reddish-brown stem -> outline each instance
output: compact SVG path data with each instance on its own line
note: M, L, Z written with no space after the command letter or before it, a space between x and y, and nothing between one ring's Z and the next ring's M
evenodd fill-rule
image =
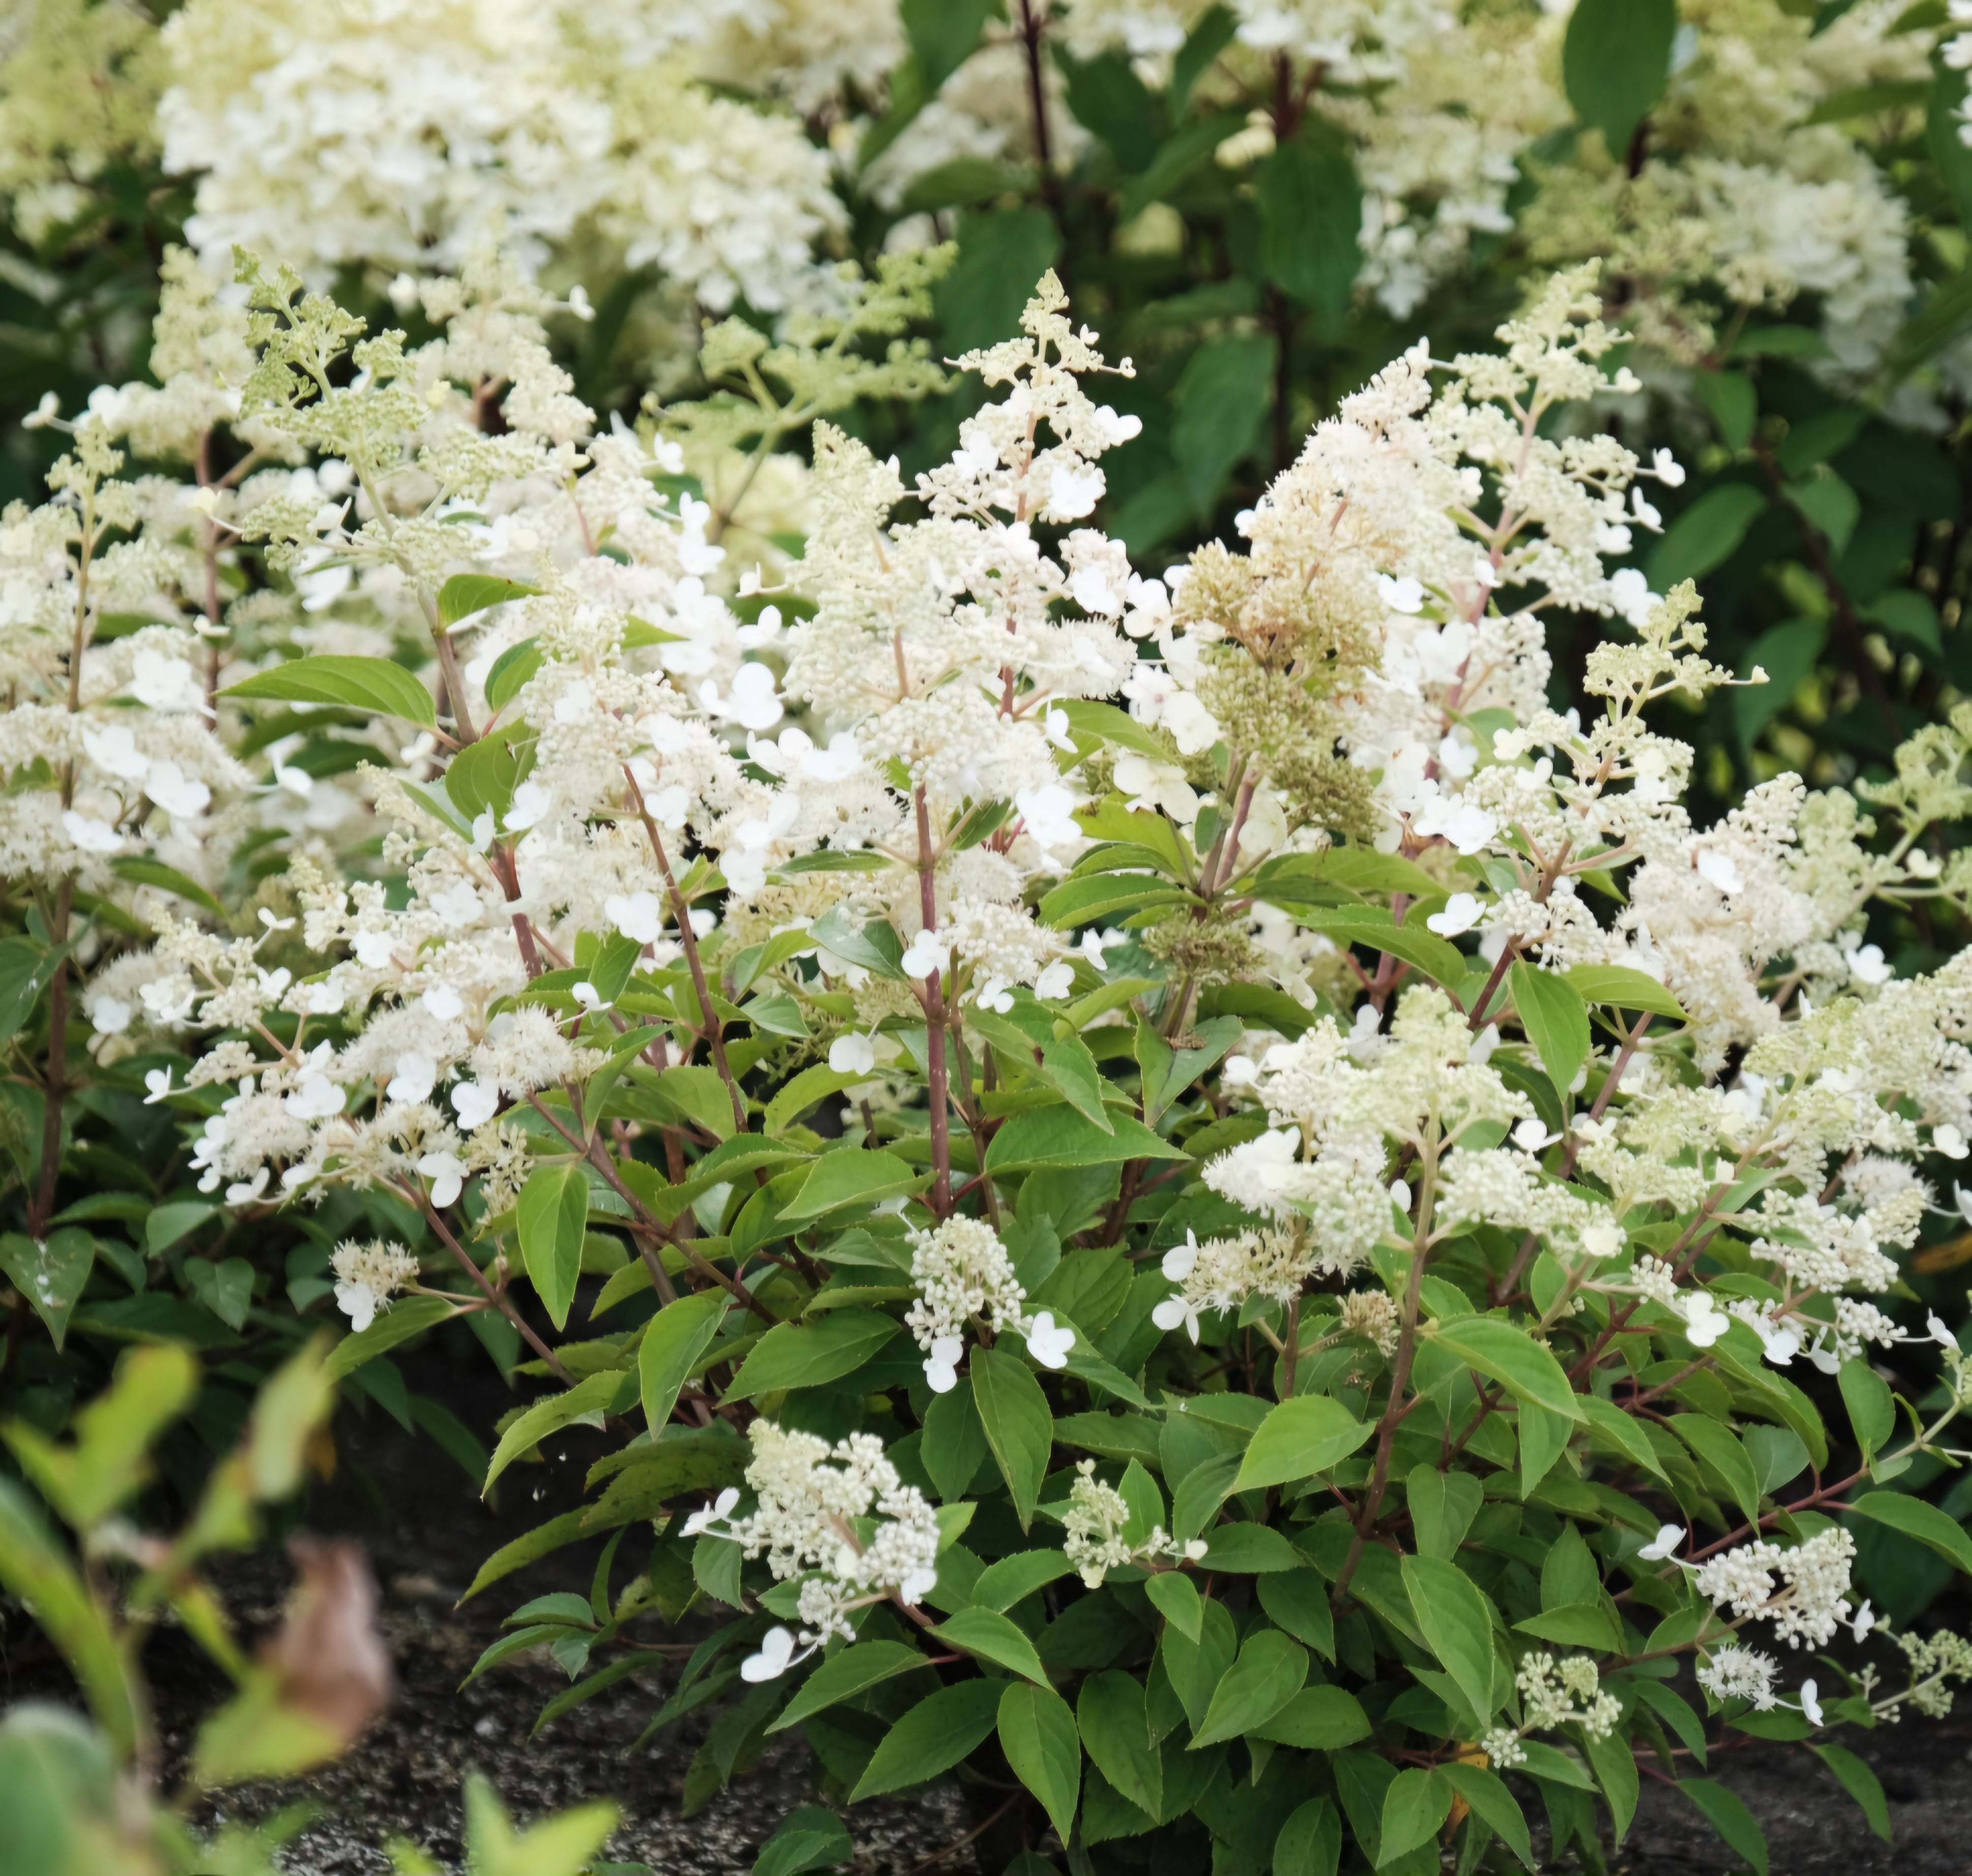
M1346 1593L1370 1532L1373 1530L1387 1487L1395 1434L1409 1410L1403 1400L1414 1361L1422 1281L1427 1258L1437 1170L1435 1149L1428 1151L1422 1160L1418 1218L1396 1355L1392 1365L1389 1397L1378 1427L1377 1443L1369 1488L1363 1499L1349 1552L1334 1587L1333 1600L1339 1602Z
M500 1311L566 1388L576 1386L576 1379L553 1349L537 1334L501 1289L495 1287L474 1259L457 1241L421 1190L413 1193L429 1225L480 1290L488 1303Z
M923 996L927 1016L927 1072L930 1137L934 1178L930 1198L931 1209L941 1220L950 1215L952 1206L949 1130L949 1082L946 1030L948 1020L939 970L935 966L926 977ZM937 926L935 866L928 801L922 785L913 791L919 854L920 918L926 934L935 932Z
M649 813L637 779L626 764L622 772L664 881L674 918L701 1012L704 1035L713 1062L728 1094L738 1131L746 1132L748 1123L745 1100L730 1070L723 1044L722 1022L713 1006L691 923L689 909L677 885L655 821Z

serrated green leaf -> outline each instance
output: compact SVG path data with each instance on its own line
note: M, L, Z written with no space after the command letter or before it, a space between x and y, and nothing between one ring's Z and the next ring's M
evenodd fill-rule
M948 1770L971 1754L995 1728L1004 1684L996 1679L971 1679L941 1689L917 1704L893 1727L877 1747L851 1793L851 1803L926 1782Z
M312 654L292 660L229 687L220 696L247 700L266 700L338 705L393 716L429 728L436 727L436 713L432 697L422 682L402 667L382 658L331 654Z
M1045 1686L1009 1685L1001 1698L997 1718L999 1740L1010 1767L1042 1805L1065 1844L1070 1841L1080 1788L1081 1744L1074 1714L1061 1697Z
M1338 1401L1326 1396L1310 1396L1283 1401L1269 1411L1248 1444L1233 1489L1242 1491L1305 1480L1327 1471L1363 1444L1372 1431Z
M438 595L437 603L440 625L447 631L477 613L510 600L537 595L540 589L495 576L461 573L444 581Z
M589 1204L589 1183L586 1169L579 1164L542 1166L528 1176L516 1206L517 1232L524 1264L537 1297L557 1331L565 1328L580 1270Z

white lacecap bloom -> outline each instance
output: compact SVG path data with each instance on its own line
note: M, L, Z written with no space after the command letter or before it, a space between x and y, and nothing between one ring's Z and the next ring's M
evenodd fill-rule
M103 854L121 852L124 840L116 828L93 817L69 809L61 815L62 827L73 844L83 852Z
M901 955L901 967L907 976L919 980L928 977L935 971L942 971L949 963L948 954L932 931L921 929Z
M386 1088L387 1098L392 1102L412 1105L429 1100L437 1076L436 1063L429 1056L418 1052L408 1052L398 1055L395 1065L396 1074Z
M777 1625L767 1630L756 1653L743 1660L740 1669L741 1678L751 1684L777 1679L791 1665L796 1652L796 1639L792 1632L784 1626Z
M1665 1524L1660 1527L1654 1538L1649 1543L1640 1547L1637 1555L1640 1558L1651 1561L1662 1561L1671 1557L1686 1537L1686 1527L1673 1524Z
M715 1499L687 1516L679 1534L687 1538L698 1535L717 1522L726 1519L739 1503L741 1495L736 1486L724 1488Z
M1944 1157L1955 1160L1963 1160L1967 1157L1968 1147L1965 1136L1957 1126L1948 1123L1933 1127L1931 1143L1933 1150Z
M491 1121L499 1106L499 1098L497 1090L480 1082L460 1082L452 1088L449 1098L462 1126L472 1131Z
M1044 967L1034 980L1033 988L1037 998L1043 1001L1056 1001L1068 995L1074 986L1074 968L1066 962L1057 961Z
M1429 915L1425 922L1430 930L1448 938L1461 935L1477 925L1482 912L1481 902L1471 893L1461 892L1451 894L1442 911Z
M434 1209L441 1210L455 1202L460 1196L468 1169L452 1153L442 1150L427 1153L420 1158L417 1168L422 1176L431 1181L429 1202Z
M1683 1307L1686 1320L1686 1337L1695 1347L1709 1347L1722 1338L1729 1328L1731 1318L1718 1310L1709 1293L1701 1290L1692 1292L1684 1300Z
M1058 1325L1052 1312L1043 1309L1035 1315L1026 1334L1029 1352L1040 1365L1053 1370L1065 1369L1075 1340L1075 1331L1066 1324Z
M828 1066L834 1072L861 1076L870 1075L876 1066L876 1052L870 1037L860 1034L847 1034L837 1037L831 1045Z

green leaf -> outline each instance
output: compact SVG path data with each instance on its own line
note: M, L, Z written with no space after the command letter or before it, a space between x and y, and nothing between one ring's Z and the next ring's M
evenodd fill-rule
M849 1307L824 1314L810 1324L781 1323L768 1330L746 1358L724 1398L732 1401L795 1388L818 1386L853 1373L899 1332L898 1323L873 1310Z
M73 1225L52 1230L44 1239L34 1239L15 1232L0 1235L0 1268L47 1326L57 1354L62 1350L70 1320L88 1281L95 1260L96 1243L90 1232Z
M1511 994L1521 1026L1540 1055L1543 1065L1557 1094L1566 1104L1575 1078L1585 1063L1591 1046L1589 1026L1582 997L1563 977L1523 961L1513 964L1510 974Z
M135 1747L141 1708L125 1650L118 1644L102 1609L47 1528L26 1493L5 1476L0 1476L0 1582L19 1603L33 1610L34 1620L76 1676L94 1718L120 1752L127 1756Z
M974 1395L987 1440L1007 1483L1023 1531L1030 1528L1053 1441L1053 1422L1046 1397L1027 1364L1004 1349L975 1349L969 1364Z
M913 53L932 93L968 57L978 43L988 18L995 11L991 0L899 0L898 11Z
M1449 1761L1439 1768L1457 1793L1481 1820L1503 1839L1524 1867L1530 1870L1535 1866L1530 1836L1523 1813L1504 1781L1488 1769Z
M1152 1574L1144 1584L1148 1597L1168 1623L1194 1643L1200 1640L1203 1617L1203 1604L1197 1590L1189 1575L1182 1571L1167 1571Z
M1752 1865L1756 1876L1768 1876L1768 1852L1762 1832L1742 1799L1725 1786L1707 1779L1680 1779L1677 1789L1694 1804L1728 1847Z
M1598 1397L1585 1395L1579 1398L1590 1428L1592 1443L1599 1442L1605 1447L1612 1447L1667 1484L1670 1482L1655 1449L1633 1416Z
M540 589L494 576L463 574L450 576L441 586L437 599L439 623L448 631L469 617L505 602L537 594Z
M1934 285L1918 310L1903 325L1889 349L1885 362L1892 383L1909 374L1957 338L1972 321L1972 266L1966 266Z
M380 1314L367 1330L345 1336L329 1352L325 1370L333 1379L344 1378L369 1361L457 1314L457 1305L442 1296L414 1296L400 1300Z
M177 1201L157 1207L145 1222L145 1248L154 1257L168 1249L202 1223L217 1215L218 1207L202 1200Z
M941 1499L949 1502L962 1499L988 1449L968 1376L952 1390L935 1396L925 1414L919 1458Z
M1046 1168L1073 1168L1142 1159L1180 1161L1190 1155L1126 1114L1112 1115L1111 1130L1105 1133L1086 1117L1069 1108L1048 1107L1015 1114L1003 1124L988 1148L984 1169L990 1175Z
M464 1791L468 1865L474 1876L581 1876L615 1825L616 1806L606 1803L589 1803L557 1812L522 1831L515 1832L494 1788L482 1775L468 1773Z
M1839 1373L1839 1385L1865 1464L1869 1464L1895 1430L1896 1418L1895 1401L1888 1386L1863 1358L1856 1357L1843 1362Z
M1300 1804L1282 1825L1274 1845L1271 1876L1337 1876L1343 1843L1343 1823L1337 1806L1326 1797L1316 1797Z
M1172 393L1177 415L1171 432L1170 448L1197 514L1208 515L1235 466L1255 449L1271 400L1277 342L1271 334L1236 333L1208 340L1192 351Z
M1233 1488L1236 1493L1305 1480L1327 1471L1363 1444L1372 1431L1338 1401L1325 1396L1309 1396L1285 1401L1269 1411L1249 1443Z
M333 654L313 654L288 661L230 687L221 696L249 700L266 700L340 705L401 719L428 728L436 727L436 715L433 698L421 681L403 667L384 658Z
M1061 1549L1051 1548L1018 1552L997 1561L983 1570L971 1587L971 1603L976 1607L1004 1612L1048 1584L1071 1573L1073 1568Z
M1083 1119L1105 1134L1113 1136L1115 1128L1102 1101L1104 1082L1091 1052L1079 1035L1053 1038L1045 1045L1040 1069L1046 1078Z
M917 1704L892 1728L877 1747L851 1793L851 1803L926 1782L968 1757L995 1728L1004 1684L997 1679L971 1679L941 1689Z
M486 700L494 711L501 710L540 668L544 661L537 638L529 638L508 648L497 657L488 673L484 687Z
M1418 1627L1429 1648L1448 1672L1475 1715L1484 1723L1494 1712L1494 1659L1491 1605L1468 1576L1451 1561L1407 1555L1402 1559L1401 1573Z
M804 1873L849 1863L855 1856L854 1845L843 1822L834 1811L821 1806L803 1806L792 1812L762 1845L753 1865L753 1876L804 1876Z
M1150 1741L1144 1688L1132 1675L1112 1669L1090 1676L1082 1685L1076 1709L1082 1743L1092 1762L1118 1792L1154 1819L1162 1811L1161 1759Z
M1385 1793L1376 1867L1382 1868L1409 1852L1432 1840L1448 1814L1454 1795L1452 1786L1438 1770L1412 1767L1399 1772Z
M111 860L111 870L119 878L135 884L149 886L171 892L223 919L226 915L223 905L209 890L183 873L152 858L122 855ZM5 964L0 963L0 1006L5 1006L7 974ZM9 940L0 946L0 954L21 941ZM5 1028L5 1018L0 1015L0 1030Z
M1330 1661L1335 1659L1334 1620L1326 1581L1314 1568L1304 1565L1289 1571L1263 1574L1256 1587L1260 1604L1270 1620Z
M1080 1787L1081 1743L1074 1715L1065 1700L1048 1687L1009 1685L1001 1698L997 1715L998 1737L1010 1768L1041 1803L1064 1843L1069 1842Z
M1863 1809L1872 1832L1886 1842L1892 1841L1892 1834L1884 1790L1872 1769L1856 1754L1838 1745L1810 1744L1810 1749Z
M959 222L957 257L934 291L933 303L943 334L945 356L955 357L966 350L994 344L1014 336L1034 284L1060 254L1062 236L1051 214L1037 205L968 214ZM870 144L887 131L897 113L898 77L893 76L893 110L859 147L859 162L866 166L874 154Z
M1847 483L1826 464L1821 464L1806 478L1786 484L1786 495L1801 514L1827 539L1830 549L1837 557L1845 552L1860 516L1860 499Z
M1444 1473L1428 1460L1415 1465L1406 1481L1406 1497L1419 1553L1448 1559L1455 1557L1481 1507L1483 1490L1480 1480L1471 1473L1458 1472Z
M1438 1319L1428 1326L1429 1339L1463 1364L1502 1384L1516 1397L1578 1422L1584 1418L1580 1403L1565 1373L1552 1353L1514 1325L1500 1317L1471 1316Z
M656 1440L671 1415L681 1388L725 1319L730 1299L723 1290L710 1287L663 1307L649 1322L637 1350L640 1398L651 1437Z
M781 1219L788 1222L808 1220L851 1205L871 1207L883 1199L909 1191L918 1181L918 1174L906 1162L886 1152L844 1148L821 1156L792 1199L781 1209Z
M1620 966L1585 965L1573 967L1561 974L1562 980L1586 1003L1601 1003L1663 1016L1680 1022L1689 1023L1690 1016L1660 983L1640 971Z
M580 1274L588 1210L589 1185L586 1169L581 1165L565 1164L541 1166L530 1175L517 1200L516 1219L520 1247L527 1271L544 1310L558 1331L564 1329Z
M1607 1653L1620 1652L1622 1638L1614 1621L1599 1603L1582 1603L1546 1610L1513 1623L1514 1630L1561 1646Z
M1634 1752L1629 1739L1618 1734L1598 1737L1584 1733L1583 1750L1600 1784L1611 1812L1615 1842L1620 1845L1628 1832L1635 1813L1640 1792L1640 1778Z
M1758 1521L1760 1493L1758 1478L1752 1458L1738 1438L1720 1423L1696 1414L1681 1413L1670 1417L1671 1428L1695 1456L1710 1466L1726 1482L1736 1504L1749 1522Z
M1738 548L1755 519L1767 508L1766 498L1759 489L1745 483L1725 483L1705 491L1670 524L1650 555L1646 571L1652 591L1663 592L1684 579L1699 579L1723 563Z
M787 1082L769 1101L764 1114L764 1130L769 1137L785 1133L805 1113L824 1099L872 1077L857 1072L834 1070L825 1062L812 1064Z
M1213 1693L1202 1725L1196 1732L1189 1749L1194 1750L1242 1734L1262 1725L1277 1715L1304 1687L1308 1671L1308 1651L1278 1630L1262 1627L1249 1636Z
M1563 44L1562 74L1566 95L1581 122L1601 131L1608 154L1619 165L1624 161L1638 125L1656 103L1667 80L1677 22L1676 0L1579 0L1569 21Z
M494 1582L584 1537L584 1510L579 1509L562 1514L503 1545L481 1565L475 1579L459 1600L469 1600Z
M1339 945L1357 945L1383 951L1422 971L1435 981L1456 990L1468 971L1468 960L1456 947L1424 928L1392 925L1386 913L1379 919L1360 912L1307 911L1297 914L1301 923L1326 935Z
M1258 1524L1229 1522L1219 1524L1208 1532L1210 1548L1197 1568L1207 1573L1263 1574L1291 1571L1303 1566L1304 1560L1283 1532Z
M1280 145L1256 170L1253 191L1262 226L1262 265L1268 279L1293 298L1314 308L1324 334L1335 335L1347 316L1351 289L1362 266L1362 184L1341 138L1319 133L1325 128L1319 119L1310 119L1304 133Z
M606 1415L627 1405L632 1392L632 1377L624 1371L606 1370L578 1382L575 1387L537 1401L520 1415L502 1434L489 1464L482 1491L482 1496L507 1467L553 1433L576 1421L599 1426Z
M1257 1737L1306 1750L1331 1750L1342 1749L1368 1737L1372 1729L1368 1717L1356 1696L1342 1688L1326 1685L1304 1688L1270 1718L1252 1729Z
M1004 1614L977 1606L960 1610L929 1632L958 1648L1046 1687L1048 1676L1027 1633Z
M766 1731L770 1734L785 1730L835 1704L854 1698L886 1680L928 1666L922 1653L905 1643L883 1639L857 1643L822 1662L808 1678Z
M1923 1542L1962 1571L1972 1574L1972 1540L1956 1519L1930 1502L1899 1493L1878 1489L1866 1493L1851 1505L1851 1514L1872 1520Z

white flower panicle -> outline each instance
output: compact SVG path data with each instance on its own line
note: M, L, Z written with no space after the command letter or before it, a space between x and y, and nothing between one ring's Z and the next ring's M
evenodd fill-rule
M1134 1542L1127 1532L1131 1510L1118 1489L1096 1476L1095 1460L1079 1460L1063 1515L1064 1552L1088 1589L1100 1588L1110 1571L1138 1563L1174 1561L1180 1564L1203 1558L1210 1546L1202 1539L1176 1540L1156 1523Z
M1777 1636L1793 1647L1825 1646L1852 1613L1848 1596L1856 1546L1852 1535L1840 1527L1831 1526L1787 1549L1762 1538L1744 1544L1695 1567L1692 1579L1698 1591L1740 1620L1764 1619L1773 1623Z
M755 1679L769 1678L824 1645L831 1636L855 1636L848 1617L857 1610L892 1597L906 1606L920 1603L936 1581L939 1535L936 1512L916 1487L902 1483L880 1440L864 1433L835 1443L759 1418L748 1430L754 1450L745 1478L757 1502L754 1511L734 1519L740 1495L733 1488L684 1522L682 1535L734 1542L749 1559L764 1555L776 1581L799 1579L800 1656L790 1649L768 1653Z
M387 1310L393 1296L417 1280L419 1262L401 1244L385 1241L359 1242L351 1240L340 1243L331 1254L331 1266L335 1277L335 1296L338 1307L351 1319L351 1329L359 1333L370 1327L380 1310Z
M1757 1711L1771 1711L1778 1703L1777 1684L1779 1666L1772 1657L1737 1643L1726 1643L1716 1649L1698 1666L1695 1674L1699 1685L1715 1703L1745 1700Z
M1026 1297L1004 1246L989 1224L961 1215L944 1220L931 1230L912 1230L911 1278L921 1293L906 1312L906 1322L926 1353L924 1368L927 1383L937 1392L948 1392L957 1385L956 1364L964 1357L968 1323L980 1323L994 1333L1010 1332L1026 1336L1030 1351L1044 1367L1060 1369L1073 1343L1073 1333L1057 1326L1052 1312L1043 1310L1030 1317L1022 1309Z

